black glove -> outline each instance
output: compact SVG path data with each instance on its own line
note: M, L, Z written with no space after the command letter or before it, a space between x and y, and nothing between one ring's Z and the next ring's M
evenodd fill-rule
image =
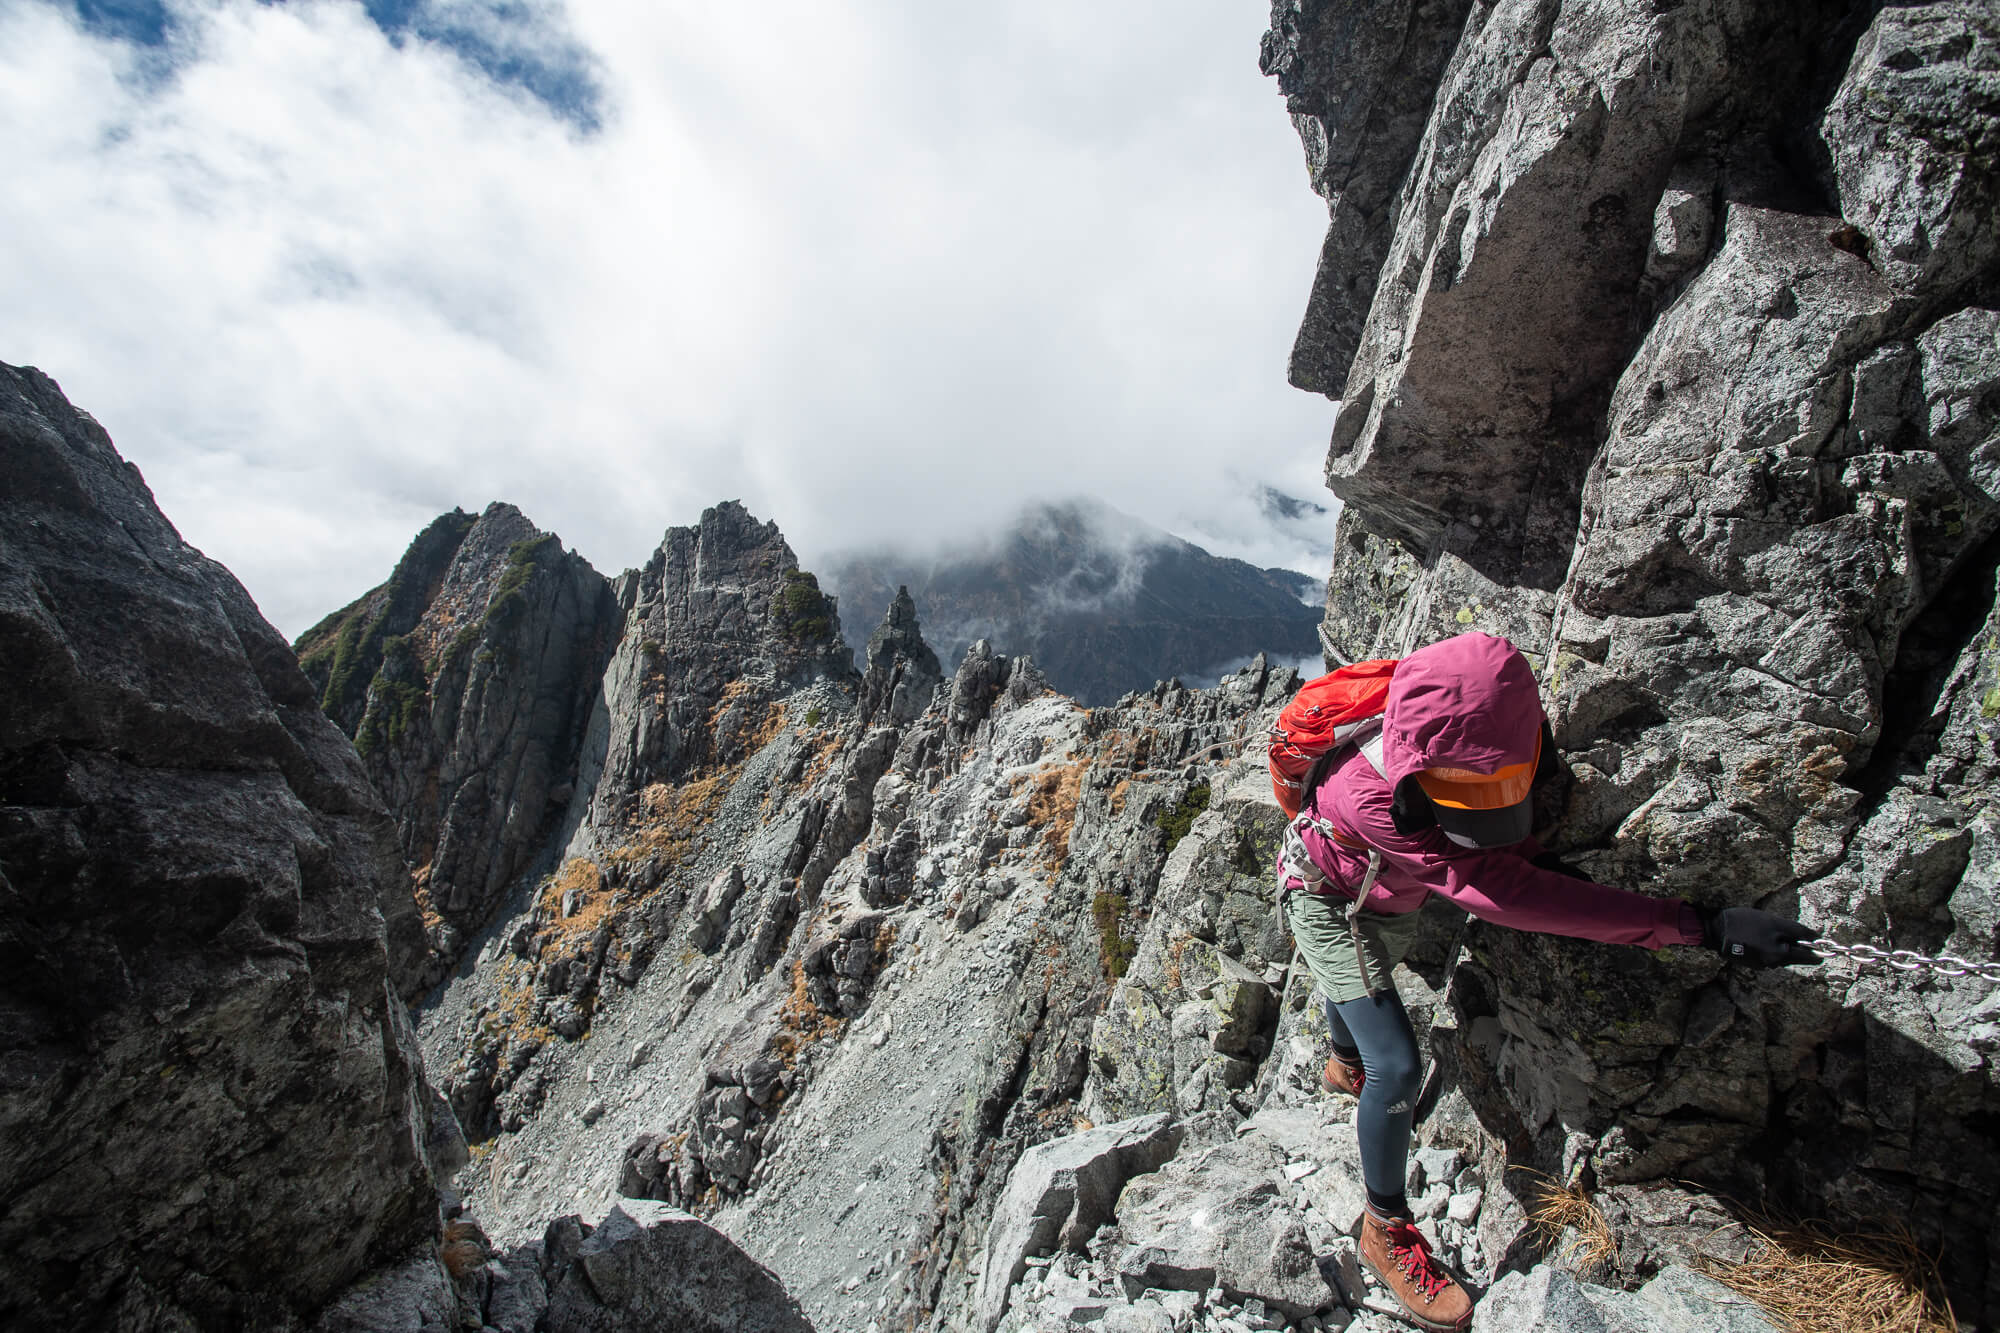
M1704 917L1704 942L1719 952L1726 961L1740 961L1755 967L1772 967L1817 963L1820 957L1801 943L1815 937L1816 932L1795 921L1754 908L1732 908Z

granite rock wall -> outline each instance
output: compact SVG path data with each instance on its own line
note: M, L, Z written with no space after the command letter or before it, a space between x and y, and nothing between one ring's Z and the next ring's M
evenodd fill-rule
M1322 639L1332 661L1393 654L1471 627L1509 635L1536 663L1570 778L1549 837L1600 879L1716 905L1754 904L1797 916L1834 938L1995 957L1990 653L2000 501L2000 273L1992 218L2000 174L2000 25L1991 6L1699 3L1638 7L1585 0L1505 0L1468 7L1442 70L1404 56L1397 86L1427 100L1421 135L1339 61L1344 7L1277 3L1264 61L1278 75L1333 220L1293 379L1341 400L1326 475L1344 505ZM1449 974L1449 1057L1489 1133L1518 1160L1548 1168L1584 1163L1603 1184L1698 1179L1740 1198L1857 1223L1902 1217L1944 1255L1961 1315L2000 1307L2000 1262L1987 1220L2000 1159L1995 987L1831 966L1803 973L1740 975L1686 950L1649 956L1471 924ZM1386 235L1351 222L1339 180L1394 178ZM1436 6L1380 5L1375 29L1418 47Z
M100 427L38 370L0 367L0 829L0 1196L0 1325L29 1328L295 1327L357 1275L435 1234L438 1201L427 1151L432 1117L414 1036L397 991L422 963L422 937L388 813L284 643L229 573L183 542Z

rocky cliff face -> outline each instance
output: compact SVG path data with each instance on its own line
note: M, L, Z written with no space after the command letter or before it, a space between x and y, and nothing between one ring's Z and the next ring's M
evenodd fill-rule
M873 610L907 587L932 642L948 661L957 661L974 642L985 638L1005 652L1032 656L1056 688L1089 705L1104 705L1172 676L1209 683L1261 652L1290 660L1315 653L1316 612L1302 598L1316 583L1302 575L1220 557L1096 503L1078 501L1034 507L993 540L922 562L893 552L839 556L826 572L827 583L851 605ZM1282 524L1297 501L1268 492L1274 523Z
M436 962L424 975L428 982L457 957L463 936L487 921L513 880L547 842L574 788L589 702L619 629L620 613L608 582L510 505L494 504L476 519L457 510L438 519L414 540L388 582L306 632L295 647L328 715L351 737L373 783L394 810L403 857L412 869Z
M294 1327L369 1266L419 1245L436 1232L436 1195L424 1148L430 1117L414 1039L396 992L423 945L388 814L283 642L228 573L183 542L97 424L37 371L0 367L0 717L0 1194L0 1325L51 1328Z
M1292 366L1293 382L1343 400L1326 466L1344 507L1322 638L1338 659L1391 655L1470 626L1509 635L1539 666L1573 784L1555 838L1579 863L1612 882L1794 913L1834 937L1989 959L1998 951L1991 686L2000 431L2000 23L1990 5L1690 4L1641 9L1576 0L1275 6L1263 61L1284 92L1332 223ZM1523 1162L1588 1165L1604 1184L1682 1177L1853 1222L1900 1216L1945 1253L1962 1313L2000 1306L1989 1191L2000 1170L1995 991L1923 976L1733 975L1677 950L1655 958L1471 925L1446 983L1454 1035L1441 1045L1486 1129Z
M414 759L510 765L519 792L559 719L587 708L551 681L577 649L571 594L603 589L509 509L445 517L419 538L393 580L331 627L338 670L311 682L235 580L182 541L100 428L38 371L0 366L0 651L9 672L0 700L0 1256L0 1324L9 1328L176 1329L550 1333L645 1327L809 1333L811 1327L776 1278L709 1225L660 1204L557 1217L530 1240L497 1251L441 1183L468 1161L455 1118L423 1077L415 1032L400 998L431 964L393 821L322 702L362 735L394 748L393 721L451 740L450 718L434 727L397 688L416 680L471 712L511 691L521 706L508 724L488 719L485 757L403 744ZM420 673L454 612L482 660Z

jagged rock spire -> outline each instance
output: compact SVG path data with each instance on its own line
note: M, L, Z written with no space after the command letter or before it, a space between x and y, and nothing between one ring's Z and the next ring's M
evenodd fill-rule
M867 642L861 717L865 720L899 727L920 715L928 706L944 675L938 657L922 637L914 601L905 585L900 587L883 621Z

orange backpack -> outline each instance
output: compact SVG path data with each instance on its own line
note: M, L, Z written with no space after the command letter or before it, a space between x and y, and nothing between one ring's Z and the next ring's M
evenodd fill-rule
M1269 768L1275 796L1288 817L1296 817L1304 801L1307 783L1314 767L1321 758L1353 738L1364 725L1383 714L1392 675L1400 659L1379 659L1353 664L1307 682L1284 707L1269 735Z

